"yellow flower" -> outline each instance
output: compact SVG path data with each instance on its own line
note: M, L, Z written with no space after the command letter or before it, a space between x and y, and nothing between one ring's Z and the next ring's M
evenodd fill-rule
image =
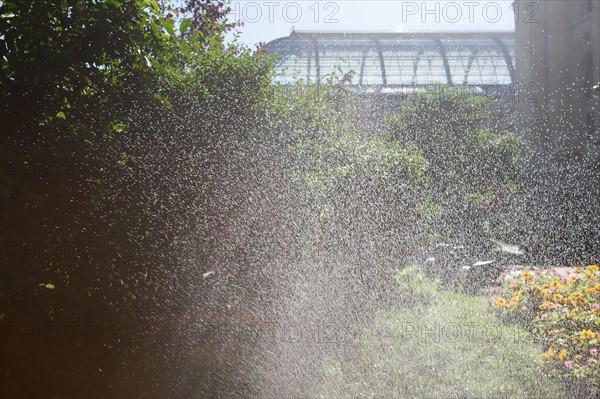
M519 302L520 298L518 293L511 297L509 304L512 306L516 305Z
M597 334L593 332L590 330L582 330L581 332L580 330L579 338L582 340L591 340L595 338Z
M584 357L581 355L575 355L575 359L580 360Z
M500 296L493 304L493 306L497 308L508 308L508 304L505 298L501 297Z
M593 274L588 271L584 271L583 274L583 275L589 279L593 280L597 279L596 278Z
M598 284L585 290L585 294L590 295L596 295L600 294L600 284Z
M539 285L534 285L532 288L532 290L534 293L543 294L543 293L545 290Z
M600 269L598 265L590 265L586 267L587 270L592 271L599 271L599 269Z
M571 285L569 284L573 283L574 280L572 276L570 276L565 284L566 285Z
M564 301L565 297L559 294L554 294L552 297L552 301L557 302L559 302Z
M565 359L568 354L568 351L565 349L563 349L559 352L558 359L561 360L561 361Z
M577 316L578 310L576 309L574 309L570 311L567 315L568 318L571 318L575 316L576 314Z
M585 303L585 300L580 292L574 292L570 294L568 298L569 302L573 305L581 304Z
M521 274L523 278L527 281L532 281L534 280L530 272L526 270L521 273Z
M553 348L549 348L548 350L540 355L540 359L544 361L549 360L551 360L554 356L555 354Z
M561 328L559 329L550 330L549 333L549 334L553 336L558 336L558 335L566 330L565 328Z

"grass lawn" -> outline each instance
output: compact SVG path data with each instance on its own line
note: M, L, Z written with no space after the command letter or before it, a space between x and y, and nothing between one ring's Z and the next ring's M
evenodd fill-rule
M443 290L433 282L426 280L416 268L400 274L399 310L391 311L376 318L372 326L361 334L345 358L328 359L325 364L325 381L322 394L323 398L556 398L563 396L559 379L539 358L541 348L524 328L505 324L496 318L482 296L472 296Z

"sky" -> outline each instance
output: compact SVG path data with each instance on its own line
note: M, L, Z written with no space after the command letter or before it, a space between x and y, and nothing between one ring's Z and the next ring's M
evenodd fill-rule
M260 42L267 42L280 37L288 36L292 30L347 31L371 31L386 32L403 31L407 32L422 31L470 31L474 30L495 31L514 30L516 16L512 8L512 0L478 1L464 0L417 0L413 1L397 0L344 0L328 1L306 0L285 1L267 0L263 1L243 0L231 0L230 5L232 9L228 19L241 21L245 24L240 29L240 41L251 47ZM533 8L530 13L536 13Z

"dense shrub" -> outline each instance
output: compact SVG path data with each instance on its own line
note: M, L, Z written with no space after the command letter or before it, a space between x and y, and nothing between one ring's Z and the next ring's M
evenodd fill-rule
M301 183L310 199L315 218L310 221L318 230L318 236L315 242L322 255L331 254L334 258L347 257L349 263L361 262L363 269L386 269L390 277L395 260L412 254L427 238L428 219L423 209L428 197L426 171L428 165L417 149L383 137L373 137L372 132L363 130L355 124L348 122L358 104L352 94L339 91L334 82L309 89L300 87L288 88L293 91L293 99L286 100L288 111L278 118L291 126L284 135L289 144L289 154L294 172L293 178Z
M387 134L405 145L415 145L429 164L427 175L431 183L432 206L438 216L436 232L443 242L457 242L473 252L490 249L491 239L514 240L519 227L519 205L518 185L521 141L516 134L495 128L492 123L492 102L489 98L473 96L466 88L438 85L424 92L410 95L402 104L398 115L390 118L387 123Z

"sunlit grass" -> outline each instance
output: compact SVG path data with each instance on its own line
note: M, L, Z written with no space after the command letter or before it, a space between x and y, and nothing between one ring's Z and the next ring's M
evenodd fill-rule
M359 338L347 359L340 358L327 362L322 398L370 398L374 397L399 398L550 398L561 397L560 382L555 376L547 374L539 357L540 348L525 329L504 324L491 313L483 298L440 290L432 284L427 287L428 292L433 288L438 292L434 299L422 306L404 308L381 315Z

